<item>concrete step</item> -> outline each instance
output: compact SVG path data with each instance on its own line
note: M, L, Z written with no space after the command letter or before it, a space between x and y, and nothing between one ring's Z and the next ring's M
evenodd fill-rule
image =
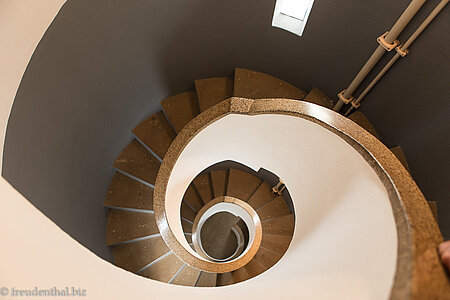
M188 243L188 244L192 244L193 243L192 239L192 235L190 234L185 234L185 237Z
M290 214L290 211L283 196L279 196L274 199L263 206L257 210L257 212L261 220L262 221L280 217L285 216Z
M233 96L254 99L269 98L303 99L306 95L306 93L300 89L282 80L266 74L245 69L235 68L235 74Z
M233 283L236 283L244 281L250 278L250 277L245 268L245 266L239 269L232 272Z
M362 112L358 111L353 112L348 118L356 123L374 136L378 139L380 140L380 137L373 126L369 121L365 115Z
M183 201L187 202L190 206L196 210L197 213L201 208L202 208L204 204L194 185L192 184L190 184L187 189L183 197Z
M295 218L293 214L289 214L281 217L280 218L270 219L266 221L262 221L262 230L264 234L278 235L287 236L293 236L295 224Z
M151 235L159 234L159 231L153 213L148 213L129 211L126 210L110 209L108 213L106 232L106 244L111 245Z
M143 121L137 126L132 130L133 134L144 144L154 152L159 158L163 159L167 151L176 135L172 127L162 111L159 111L149 117Z
M314 87L313 88L304 99L306 101L312 103L331 109L334 107L334 101L329 98L321 91L318 88Z
M427 202L434 217L437 223L438 219L437 206L436 201L427 201Z
M269 235L263 234L262 238L261 247L262 247L277 254L282 255L285 253L288 248L291 241L292 237L287 236Z
M136 272L140 270L158 258L170 251L163 239L158 234L158 236L143 240L135 242L117 245L113 247L112 251L115 264L119 267L132 272Z
M397 158L408 171L409 173L410 171L410 169L408 164L407 161L406 157L401 147L399 146L397 146L393 148L390 148L391 151Z
M227 196L231 196L246 202L253 194L260 185L261 184L261 180L254 176L246 172L240 170L234 169L230 169L229 172L228 182L227 189Z
M234 283L234 282L231 271L226 273L221 273L217 274L217 285L215 286L224 286L229 285Z
M271 268L274 265L282 258L282 255L275 253L261 247L260 247L254 257L255 261L256 260L263 266L267 269Z
M192 233L192 230L193 224L190 223L183 219L181 220L183 231L183 232L188 233Z
M108 189L104 203L104 206L115 207L120 207L137 209L148 210L153 210L153 190L152 188L118 172L115 172Z
M195 286L200 287L215 287L217 282L217 275L216 273L212 273L204 272L202 271Z
M272 189L267 182L263 182L253 194L248 201L248 205L249 204L256 210L258 209L275 198L276 196L272 191Z
M228 170L214 170L210 172L210 174L213 188L214 198L215 198L226 195L227 184L228 180Z
M217 77L215 78L211 78L196 80L194 82L197 95L200 112L202 112L217 104L226 99L232 96L233 92L233 79L228 77Z
M194 221L196 214L194 211L186 202L182 201L181 204L181 217L192 222Z
M145 277L167 283L171 281L181 268L185 264L181 260L176 257L173 253L167 255L156 261L148 267L139 273Z
M117 158L113 164L114 167L153 185L154 185L156 178L160 165L160 161L155 157L151 153L145 149L145 147L136 140L133 140L122 152Z
M161 105L170 122L177 133L179 133L186 124L195 117L199 114L199 111L196 92L191 91L186 92L172 96L161 101Z
M248 278L252 278L262 273L267 269L255 259L253 258L250 262L245 265L244 267L248 275Z
M172 281L171 284L186 286L194 286L197 282L200 275L201 271L193 268L185 264L183 268L181 270Z
M193 183L201 198L204 204L206 204L214 198L212 185L210 175L211 174L207 173L196 177L193 181Z

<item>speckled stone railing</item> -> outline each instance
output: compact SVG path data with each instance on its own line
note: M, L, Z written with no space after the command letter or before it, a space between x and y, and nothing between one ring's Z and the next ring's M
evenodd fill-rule
M190 140L204 128L215 121L229 114L243 114L247 115L270 114L280 114L294 116L312 121L318 124L337 135L358 151L374 170L384 185L389 196L398 232L398 253L395 277L391 293L391 299L440 299L450 292L450 285L447 275L440 262L436 246L442 241L442 236L423 195L408 172L389 149L377 139L353 122L341 115L325 108L307 102L284 99L271 99L253 100L233 97L226 100L200 114L184 127L173 142L161 165L156 181L154 193L154 207L156 220L162 236L166 243L177 256L185 262L195 268L210 272L222 273L235 270L247 263L247 259L238 262L222 263L207 262L194 256L181 245L170 228L165 211L165 198L167 186L172 170L179 156Z

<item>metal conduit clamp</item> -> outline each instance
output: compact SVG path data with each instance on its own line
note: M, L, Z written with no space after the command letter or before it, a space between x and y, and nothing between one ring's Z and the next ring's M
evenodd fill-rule
M388 33L389 35L389 31L387 31L379 37L378 36L377 41L386 51L390 51L397 47L400 43L398 40L394 40L392 43L388 43L385 39L387 35Z
M351 104L354 108L354 109L358 109L361 105L362 104L355 102L357 101L352 101Z
M401 46L397 46L395 49L400 56L403 57L405 57L408 53L409 55L409 51L408 49L402 50L402 46L400 45Z
M274 186L272 188L272 192L278 195L281 195L286 186L285 185L283 181L279 178L279 182Z
M351 96L348 98L345 97L344 94L346 90L345 88L344 90L339 93L338 95L339 101L340 99L343 103L347 104L351 102L355 99L353 96Z

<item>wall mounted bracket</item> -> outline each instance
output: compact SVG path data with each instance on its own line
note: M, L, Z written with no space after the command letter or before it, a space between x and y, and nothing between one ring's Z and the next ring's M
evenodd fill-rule
M353 108L358 109L359 108L361 104L359 102L353 101L351 103L352 107L355 107Z
M281 195L283 191L286 187L284 183L280 178L279 181L273 188L272 186L272 192L278 195Z
M408 53L409 55L409 51L408 49L402 50L402 47L401 46L397 46L395 49L397 52L401 57L405 57Z
M338 96L339 100L340 100L345 104L347 104L351 102L355 99L353 96L351 96L348 98L345 97L344 94L346 90L345 89L339 93Z
M385 38L389 33L389 31L387 31L379 37L378 36L377 41L386 51L390 51L392 50L400 44L401 43L397 40L395 40L391 43L388 43L385 39Z

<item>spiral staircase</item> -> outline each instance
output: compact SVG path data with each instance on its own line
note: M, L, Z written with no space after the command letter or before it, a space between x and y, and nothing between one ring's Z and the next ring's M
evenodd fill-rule
M234 76L195 80L195 91L189 91L161 100L162 109L141 122L131 131L134 138L113 163L115 171L104 204L108 209L106 244L112 247L115 264L121 268L147 278L177 285L204 287L224 286L239 283L264 273L277 263L288 250L294 231L296 217L289 207L283 194L267 182L248 172L233 168L224 168L201 172L189 183L179 207L179 218L186 242L192 249L180 251L173 235L166 232L169 226L165 219L165 205L154 203L156 198L164 198L167 184L158 179L167 176L167 170L161 167L163 163L177 159L172 153L176 147L172 145L180 132L189 137L192 128L186 128L190 122L199 127L204 115L211 114L222 105L233 105L231 97L250 99L268 99L263 104L268 105L278 99L283 103L289 99L299 100L332 109L334 103L318 89L314 88L308 93L288 83L269 75L236 67ZM199 221L207 210L224 203L237 204L253 212L253 239L249 238L248 227L232 214L209 224L210 235L216 233L210 248L220 250L227 246L226 239L234 229L237 240L244 240L231 257L219 261L205 254L200 238L202 234L197 228ZM355 112L348 118L378 139L377 132L361 112ZM407 164L400 147L391 149L407 169ZM210 264L190 263L198 261L199 257ZM196 257L188 251L193 251L200 256ZM261 235L258 239L258 229Z

